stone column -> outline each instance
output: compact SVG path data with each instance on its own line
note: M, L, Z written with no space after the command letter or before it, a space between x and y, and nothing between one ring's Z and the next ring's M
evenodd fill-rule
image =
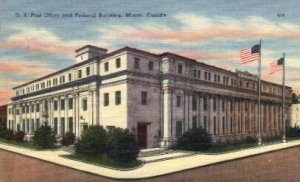
M77 138L80 137L80 124L79 119L80 121L79 114L79 93L74 93L73 96L73 101L74 105L73 109L74 115L73 113L74 119L74 125L75 135Z
M164 87L166 88L163 88L163 122L162 135L163 137L161 145L163 147L167 147L171 146L172 142L172 123L173 117L172 119L173 112L172 114L173 108L172 110L172 105L173 89L168 87Z
M209 95L208 101L209 105L208 103L209 112L208 123L209 128L208 126L210 132L209 133L213 135L214 133L214 116L215 114L213 110L213 97L215 96Z

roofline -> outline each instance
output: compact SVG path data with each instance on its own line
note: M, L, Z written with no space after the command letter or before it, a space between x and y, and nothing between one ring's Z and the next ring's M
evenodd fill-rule
M63 72L78 66L94 61L94 60L99 61L111 56L118 54L122 52L130 50L131 51L142 52L140 53L146 54L157 57L158 55L156 54L141 50L135 48L131 48L131 47L126 46L124 47L119 49L102 56L101 57L97 56L93 58L91 58L85 61L75 64L63 69L57 71L44 76L33 80L20 85L12 88L15 89L16 89L32 83L38 81L39 81Z
M108 51L108 49L95 46L91 45L86 45L74 51L76 52L76 53L82 50L83 49L88 48L86 47L91 47L97 49L105 51Z
M36 81L39 81L43 79L47 78L65 71L84 64L94 61L100 61L114 55L118 54L125 51L130 51L137 52L149 55L155 57L161 57L169 55L174 56L191 61L194 63L195 63L210 67L211 68L219 70L224 71L231 74L237 75L237 73L232 71L221 68L207 64L202 62L198 62L197 60L193 59L183 56L176 54L177 53L166 52L159 54L152 53L147 51L126 46L122 48L121 48L100 57L98 56L91 58L85 61L75 64L63 69L57 71L39 78L35 79L31 81L15 87L12 88L15 89L16 89L32 83ZM281 86L282 85L271 82L263 80L260 80L266 83L269 83L277 86ZM79 49L84 49L82 48L89 46L94 47L96 46L87 45ZM287 88L291 88L292 87L286 86ZM76 51L79 50L78 48ZM104 48L99 48L102 49Z

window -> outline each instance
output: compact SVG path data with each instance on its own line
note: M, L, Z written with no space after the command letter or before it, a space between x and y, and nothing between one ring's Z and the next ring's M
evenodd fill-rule
M60 135L63 136L65 132L65 118L60 118L60 131L61 131Z
M109 104L109 93L104 93L104 106L108 106Z
M73 131L73 117L69 117L68 120L68 131L71 132Z
M68 80L71 81L72 81L72 74L70 72L68 75Z
M84 131L88 129L88 124L87 123L83 123L82 126L82 131Z
M181 106L181 96L177 96L176 99L176 106L179 107Z
M120 105L121 103L121 91L116 91L115 94L115 103L116 105Z
M58 109L58 101L56 99L53 104L54 104L54 111L57 111Z
M30 122L31 128L31 129L30 133L34 133L35 130L34 125L34 121L35 120L31 119L31 124Z
M36 120L36 127L37 129L40 128L40 122L38 118Z
M40 111L40 107L39 103L37 104L36 105L36 112L39 112Z
M202 71L198 70L198 77L200 80L201 76L201 72Z
M213 111L216 112L217 106L216 97L213 97Z
M86 67L86 75L89 76L90 74L90 67Z
M26 113L29 113L29 106L26 106Z
M83 111L86 111L87 109L87 98L83 98L82 101L82 107Z
M65 108L65 100L63 99L59 101L61 102L60 104L61 108L60 106L61 110L64 110Z
M197 110L197 98L195 94L193 94L192 99L192 110L195 110L193 111Z
M31 112L34 112L34 105L31 105Z
M222 117L222 124L223 134L225 134L225 117Z
M207 132L207 116L204 116L204 128Z
M120 68L121 66L121 61L120 63L121 59L119 58L117 58L116 61L116 68Z
M214 131L214 135L218 134L217 133L217 125L216 116L214 116L213 119Z
M226 100L222 99L222 110L224 113L225 109L225 101Z
M208 103L207 96L204 96L203 101L204 99L204 111L207 111L208 107Z
M82 78L82 70L78 70L78 79Z
M109 71L109 62L105 62L107 63L104 63L104 68L105 72Z
M183 69L182 65L183 64L178 64L178 74L182 74L182 67Z
M143 91L141 93L141 104L143 105L147 105L147 92Z
M29 124L29 119L27 119L26 122L26 133L29 133L30 132L29 128L30 129L29 127L30 123Z
M208 73L208 79L210 82L211 78L211 73Z
M180 137L182 134L182 121L177 121L176 124L176 137Z
M68 105L69 109L73 109L73 98L69 98L68 101Z
M106 126L108 133L112 132L115 128L115 126Z
M139 67L140 69L139 61L140 63L140 59L136 57L134 57L134 68L138 69Z
M198 117L194 116L192 118L192 127L193 129L197 128L197 118Z
M149 61L148 69L152 71L153 69L153 65L154 65L153 61Z
M198 77L197 76L197 70L195 69L194 68L193 73L194 78Z

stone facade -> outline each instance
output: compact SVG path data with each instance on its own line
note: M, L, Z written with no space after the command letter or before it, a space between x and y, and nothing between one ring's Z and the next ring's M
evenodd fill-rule
M76 60L77 64L54 73L14 88L15 95L8 104L8 122L8 127L14 130L24 130L28 138L32 135L35 129L44 124L51 125L59 138L67 131L73 131L78 138L88 126L100 124L109 131L116 127L127 128L135 134L141 148L147 148L160 146L170 147L182 133L194 127L204 127L212 137L214 142L228 142L237 140L250 136L257 136L258 130L257 77L247 72L233 72L198 62L192 59L171 53L154 54L145 51L127 47L108 53L106 49L88 45L77 50ZM263 137L282 135L283 125L281 118L282 96L282 86L262 80L262 99L261 110L262 116L261 129ZM285 109L286 113L290 113L291 99L291 87L286 87L286 100ZM289 126L290 114L286 114L286 121Z
M291 125L289 125L293 127L296 126L300 127L300 103L296 103L298 104L292 104L292 112L291 121Z

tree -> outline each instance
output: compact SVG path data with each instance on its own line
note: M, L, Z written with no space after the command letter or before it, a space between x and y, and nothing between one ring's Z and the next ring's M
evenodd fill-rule
M298 96L294 93L292 93L292 103L294 104L299 102L299 96Z
M42 126L36 130L34 134L33 139L34 144L39 146L45 149L54 147L56 140L54 132L49 126Z
M128 129L115 128L110 134L109 132L108 152L108 156L112 159L118 161L125 162L129 162L133 160L136 160L137 156L138 156L139 150L136 139L135 139L134 135L131 134Z
M209 134L202 128L197 128L188 131L181 136L177 139L177 148L180 149L184 150L197 151L204 150L210 148L211 144L211 138Z
M103 128L102 126L92 126L83 132L83 133L81 137L75 145L75 152L81 154L101 154L105 152L107 144L107 136L106 132Z

